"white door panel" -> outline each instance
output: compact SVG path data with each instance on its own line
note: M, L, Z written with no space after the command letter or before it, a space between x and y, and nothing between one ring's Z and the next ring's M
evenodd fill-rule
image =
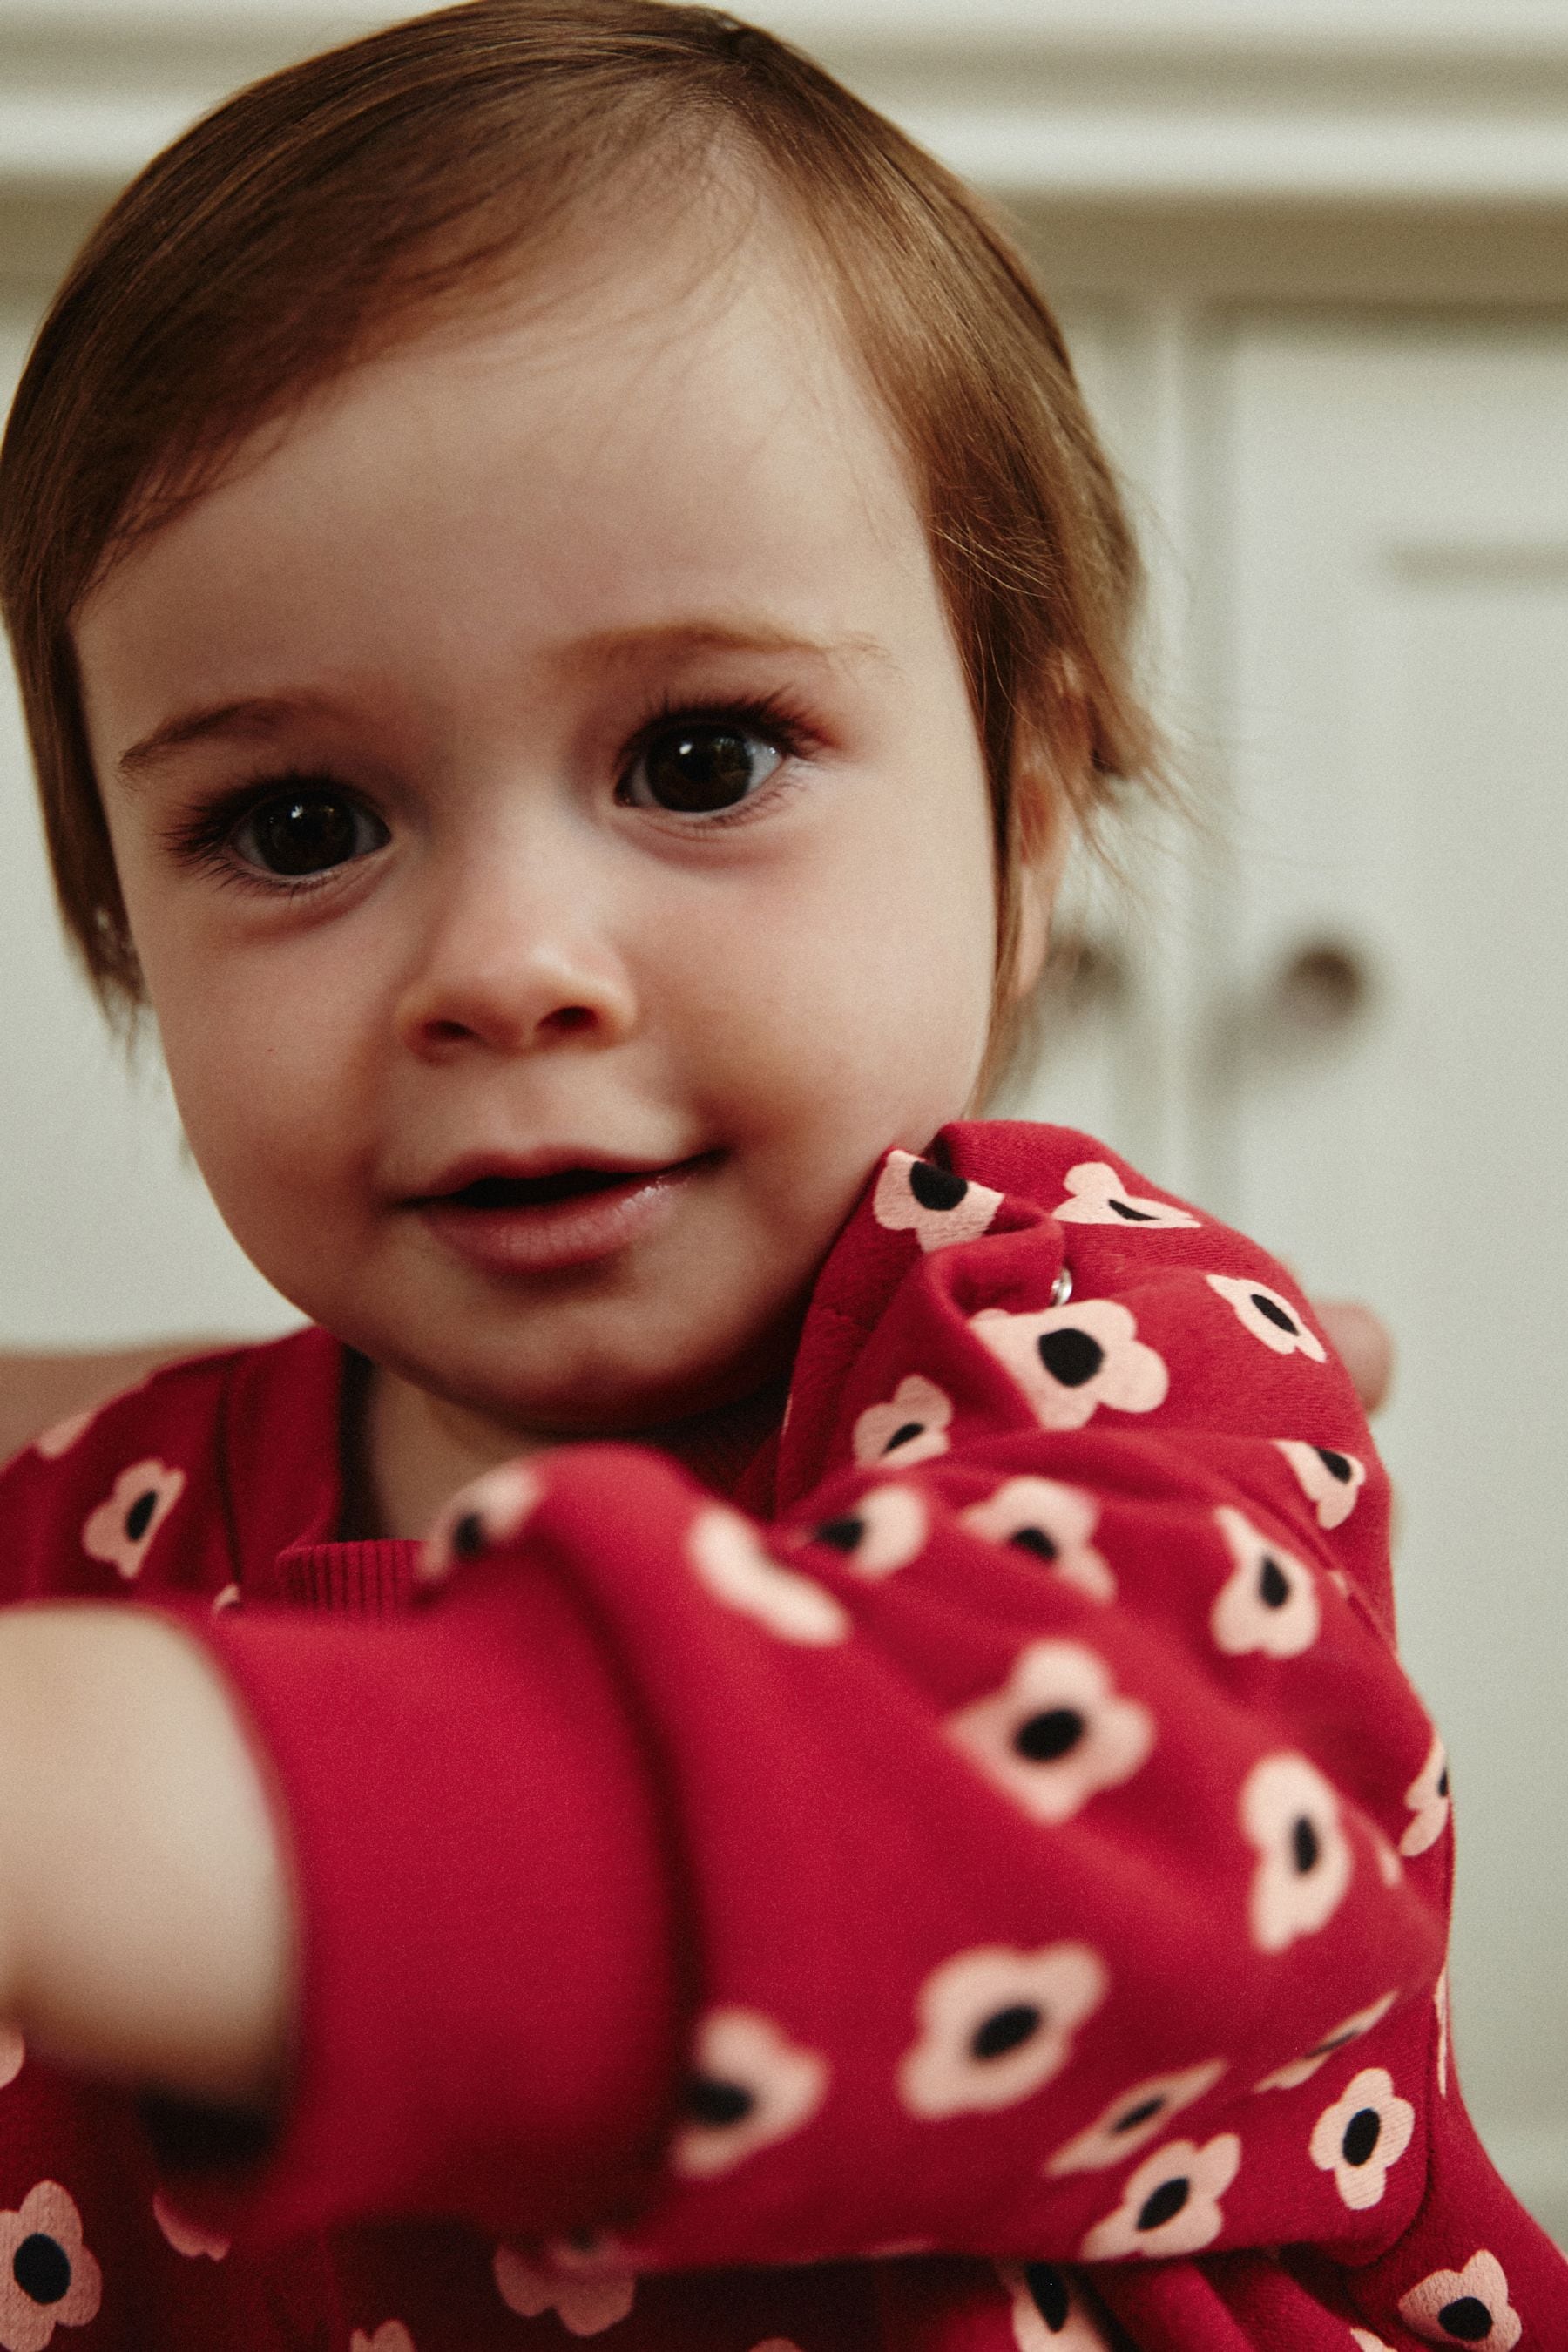
M1218 1205L1323 1285L1370 1295L1393 1320L1402 1347L1398 1392L1381 1434L1402 1500L1398 1579L1404 1652L1450 1744L1458 1789L1459 1874L1454 1975L1458 2041L1470 2101L1506 2159L1512 2147L1545 2219L1568 2224L1568 332L1538 326L1397 330L1258 325L1234 346L1222 481L1232 538L1225 635L1236 820L1226 940L1232 1027L1218 1108L1231 1192ZM1365 966L1368 1003L1315 1033L1269 1019L1269 982L1302 943L1341 946Z

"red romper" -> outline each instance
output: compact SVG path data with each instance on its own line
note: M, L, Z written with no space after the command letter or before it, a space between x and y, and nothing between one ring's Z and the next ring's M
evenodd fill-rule
M1348 1381L1280 1267L1068 1130L966 1124L880 1164L816 1283L781 1427L724 1486L635 1444L568 1445L489 1475L447 1514L429 1556L446 1578L416 1597L414 1543L341 1540L340 1425L356 1360L320 1329L176 1367L26 1451L0 1478L6 1597L110 1596L174 1615L226 1676L272 1791L300 1918L300 2009L288 2101L269 2135L67 2081L9 2040L0 2050L0 2348L157 2347L159 2352L538 2352L602 2336L608 2352L1312 2352L1568 2347L1568 2266L1498 2179L1467 2121L1448 2057L1443 1974L1451 1859L1443 1750L1392 1648L1387 1485Z

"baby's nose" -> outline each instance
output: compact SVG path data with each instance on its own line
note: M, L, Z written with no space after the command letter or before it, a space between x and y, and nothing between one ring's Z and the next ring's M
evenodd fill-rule
M636 1027L639 1007L631 971L593 893L559 876L552 882L537 871L510 877L486 859L454 886L444 886L419 942L416 961L397 1003L396 1022L400 1042L422 1058L443 1058L476 1047L513 1055L573 1042L592 1045L614 1044Z

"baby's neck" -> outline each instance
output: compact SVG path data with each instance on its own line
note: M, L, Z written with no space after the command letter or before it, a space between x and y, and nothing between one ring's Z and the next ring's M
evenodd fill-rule
M346 1439L343 1518L338 1533L346 1538L424 1537L450 1497L468 1481L501 1463L562 1441L505 1426L425 1391L380 1367L366 1367L367 1376ZM658 1446L687 1463L706 1484L726 1490L779 1423L788 1385L783 1377L732 1402L666 1424L625 1433L583 1432L582 1436Z

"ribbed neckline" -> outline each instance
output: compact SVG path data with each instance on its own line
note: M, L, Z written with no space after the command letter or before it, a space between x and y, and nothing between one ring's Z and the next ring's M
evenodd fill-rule
M394 1616L407 1606L412 1591L414 1568L421 1546L406 1538L379 1538L299 1545L283 1551L277 1561L278 1597L293 1606L319 1612L338 1612L367 1617Z
M271 1526L273 1540L251 1550L239 1578L247 1601L372 1618L396 1615L408 1606L420 1542L407 1538L334 1538L344 1510L343 1418L368 1368L363 1359L316 1326L242 1359L248 1376L230 1402L228 1449L238 1528ZM771 1507L772 1471L784 1393L783 1382L736 1407L620 1442L644 1444L679 1462L708 1489L766 1514ZM290 1525L279 1508L277 1408L293 1434L287 1454L286 1491L299 1496L301 1507Z

